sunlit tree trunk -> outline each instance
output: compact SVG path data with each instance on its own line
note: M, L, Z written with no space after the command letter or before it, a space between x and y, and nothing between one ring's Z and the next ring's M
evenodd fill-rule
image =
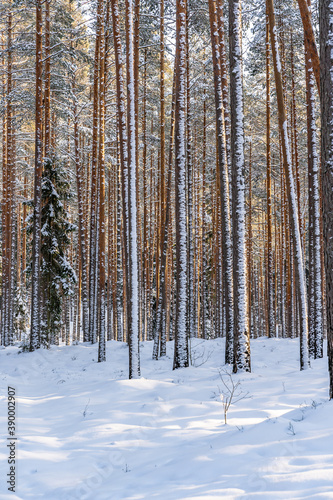
M231 145L232 179L233 186L232 197L233 256L234 315L234 373L240 370L251 371L248 314L247 301L248 303L246 280L246 258L245 235L246 231L245 218L245 181L244 148L243 103L241 31L241 5L240 0L229 0L229 43L230 77L231 126Z
M97 296L98 276L98 238L99 234L98 229L98 136L99 114L99 96L100 64L101 29L102 21L102 0L97 2L95 51L94 64L93 99L92 135L91 181L90 216L90 247L89 270L89 340L93 343L97 342L97 333L98 313L96 300Z
M99 109L99 155L98 160L99 182L98 188L99 192L98 201L99 205L98 216L99 214L98 234L98 259L99 263L98 299L97 303L98 307L98 320L97 333L99 341L98 356L98 362L102 362L106 360L106 293L106 276L105 261L106 247L105 194L105 122L106 86L106 70L107 66L106 61L105 40L103 27L101 27L100 58L99 91L100 100Z
M323 357L323 316L322 283L321 248L321 225L320 181L320 171L318 154L317 149L316 104L315 93L315 80L309 51L305 50L305 60L307 103L308 160L309 216L309 294L308 298L309 312L309 355L313 358Z
M331 400L333 397L333 285L333 184L333 25L332 21L333 17L333 0L320 0L319 4L320 10L320 33L321 43L320 48L321 70L321 113L322 135L321 151L322 155L322 172L323 220L324 247L326 279L326 303L327 325L328 351L330 386L329 396Z
M140 376L139 333L139 295L138 252L137 221L137 162L136 139L135 87L135 71L134 48L133 15L134 15L133 4L133 0L126 0L126 11L127 27L126 31L127 59L127 116L128 138L128 244L128 293L127 302L129 357L129 378L135 378Z
M266 177L267 199L267 300L268 332L268 337L275 337L275 319L274 296L273 256L272 239L272 195L271 184L272 180L271 167L271 112L270 85L270 62L269 39L269 21L267 13L266 16Z
M31 319L30 344L30 350L33 351L40 347L40 259L41 237L41 183L43 163L42 126L42 100L43 96L42 89L42 72L43 68L42 51L42 1L36 0L36 97L35 134L35 162L34 185L34 201L33 224L32 272Z
M185 129L186 125L185 110L186 88L186 5L185 0L177 0L176 5L176 80L175 99L176 103L175 112L175 202L176 236L176 307L175 332L174 369L188 366L189 362L187 327L187 241L186 214L186 152Z

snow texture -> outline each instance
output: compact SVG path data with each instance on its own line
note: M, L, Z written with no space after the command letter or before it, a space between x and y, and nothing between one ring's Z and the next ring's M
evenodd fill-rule
M151 360L152 342L142 343L142 378L127 380L128 345L114 341L107 342L107 363L97 364L96 346L87 343L76 346L52 346L51 349L19 354L16 346L0 350L0 360L2 387L15 387L18 400L17 421L18 477L16 494L9 493L3 480L0 487L0 499L29 500L138 500L151 498L157 500L270 499L328 499L333 497L333 443L332 402L328 401L327 358L315 360L311 370L299 371L298 340L261 338L252 341L252 372L233 375L235 382L240 381L242 391L252 396L230 406L228 424L224 426L223 407L219 394L221 361L224 355L224 340L191 340L192 359L197 366L172 371L173 343L168 343L166 357L157 361ZM0 415L1 428L6 429L7 400L4 389L1 394ZM5 439L1 443L1 478L5 477L8 468Z

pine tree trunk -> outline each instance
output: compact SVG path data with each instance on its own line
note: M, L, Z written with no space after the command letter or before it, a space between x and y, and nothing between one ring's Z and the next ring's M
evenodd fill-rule
M267 197L267 300L268 332L268 337L270 338L275 336L275 319L274 296L273 256L272 239L272 209L271 172L271 127L270 123L271 117L270 80L270 63L269 40L269 22L268 15L266 12L266 175Z
M134 39L133 22L134 13L133 6L133 0L126 0L126 11L127 27L126 31L127 61L127 116L128 138L128 230L129 234L128 243L128 290L127 305L128 327L129 359L129 378L136 378L140 376L139 337L139 288L138 255L137 218L137 164L136 133L135 90Z
M43 149L42 142L42 74L43 67L42 56L42 2L38 0L36 2L36 104L35 127L35 166L34 189L33 237L32 260L32 278L31 313L30 349L32 352L40 346L40 272L41 225L41 183L43 163L42 160Z
M99 278L98 287L98 325L97 332L99 340L98 355L98 362L106 361L106 319L105 314L106 296L106 274L105 265L106 243L105 203L105 108L106 98L105 83L107 71L105 44L105 39L103 35L103 27L101 27L100 58L99 89L100 102L99 111L99 155L98 159L99 181L99 194L98 198L99 206L99 221L98 230L99 234L98 241L99 241L98 252L99 270L98 274Z
M158 297L155 331L153 349L153 359L158 359L159 338L160 340L160 355L162 356L166 355L166 309L167 305L166 288L166 269L167 263L168 241L170 220L171 202L171 178L173 154L174 128L175 126L175 77L174 79L171 118L170 143L168 167L167 190L167 196L162 231L162 244L160 270L160 289Z
M226 338L225 361L228 365L233 362L233 333L234 323L233 300L232 252L229 191L228 166L226 152L226 148L224 124L224 114L222 98L222 79L220 53L218 49L220 42L218 35L217 15L215 1L209 0L210 27L214 73L215 104L218 156L217 169L221 204L222 240L222 248L223 260L222 264L224 277L223 281L225 292L226 330Z
M97 340L97 332L98 314L96 301L98 281L98 234L99 236L98 227L98 135L99 113L99 91L100 69L100 56L101 36L102 14L102 0L99 0L97 4L96 34L94 66L93 97L92 138L92 153L91 176L90 223L90 247L89 270L89 340L94 344Z
M320 32L321 44L320 48L321 68L321 105L322 141L321 145L322 163L322 174L323 220L324 249L325 259L326 283L326 303L327 325L328 353L330 384L329 397L333 400L333 209L333 104L333 4L333 0L320 0L319 4L320 12Z
M309 57L311 58L313 70L317 85L318 91L320 94L320 63L317 49L315 39L314 33L311 20L311 13L308 4L307 0L297 0L303 24L304 31L305 47L309 53Z
M121 231L123 251L121 255L122 263L121 262L122 271L118 273L119 279L122 278L122 286L123 290L122 299L124 305L127 301L129 288L127 271L128 267L128 242L129 238L128 231L129 209L129 194L128 171L128 154L127 133L126 116L125 112L126 108L124 74L120 27L118 0L111 0L111 8L113 24L113 32L115 56L116 77L117 91L117 106L118 128L120 148L120 165L122 213L122 231ZM129 320L127 316L127 307L118 308L118 314L123 308L122 325L122 338L125 342L127 325Z
M234 315L234 373L240 370L251 371L248 314L247 301L248 303L246 280L246 258L245 235L246 231L245 218L245 182L243 108L242 64L241 55L241 5L240 0L229 0L229 43L230 77L231 126L231 152L233 188L232 197L233 257Z
M176 75L175 102L176 100L175 115L175 208L176 230L176 307L175 332L174 369L188 366L189 360L187 326L187 239L186 216L186 155L185 132L186 123L185 114L186 82L186 5L185 0L177 0L176 5L176 65L175 69Z
M319 161L317 149L317 140L315 88L315 80L313 72L312 63L309 52L305 49L305 63L306 79L307 101L307 122L308 144L308 181L309 193L308 197L309 201L309 228L308 232L309 236L309 295L308 299L309 317L309 353L310 357L317 358L323 356L323 316L322 283L321 248L321 232L320 221L321 217L320 213L321 209L320 202L320 174Z
M189 28L189 0L186 0L186 109L187 113L186 118L186 151L187 173L187 200L188 252L188 333L190 337L195 337L195 314L194 291L194 260L193 237L193 178L192 151L191 108L190 75L189 38L188 34Z
M51 74L51 67L50 60L51 56L50 39L50 4L51 0L46 0L45 5L45 70L45 79L44 102L44 140L45 156L48 157L50 150L51 134L50 111L50 96Z

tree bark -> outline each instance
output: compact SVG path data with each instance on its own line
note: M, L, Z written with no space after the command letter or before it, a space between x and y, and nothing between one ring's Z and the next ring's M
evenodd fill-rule
M177 0L176 5L176 82L175 99L176 103L175 114L175 205L176 231L176 309L175 332L174 369L180 368L188 366L189 362L187 327L187 240L186 217L186 154L185 131L186 124L185 113L186 83L186 5L185 0Z
M42 196L41 189L41 183L43 163L42 158L43 153L42 138L42 72L43 68L42 55L42 4L41 0L37 0L36 3L36 104L35 127L35 162L34 185L34 202L33 225L32 273L31 317L30 346L30 352L40 347L40 260L41 238L41 200Z
M244 146L243 103L243 98L241 44L241 0L229 0L229 43L230 77L231 126L231 153L233 186L232 199L233 254L234 314L234 373L240 370L251 371L249 333L247 297L246 274L247 267L246 262L246 249L245 236L246 232L245 215L245 179Z
M323 225L324 247L326 279L326 303L327 325L328 353L328 358L330 382L329 397L333 399L333 208L333 100L333 0L320 0L319 4L320 10L320 34L321 44L320 48L321 76L321 117L322 133L321 137L322 171L321 175L322 183L323 211Z

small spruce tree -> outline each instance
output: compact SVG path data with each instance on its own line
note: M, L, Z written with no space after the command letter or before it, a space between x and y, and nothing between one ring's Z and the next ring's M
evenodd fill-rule
M61 317L63 298L73 294L74 285L77 281L76 275L66 256L70 241L69 234L76 230L76 226L70 223L68 213L65 207L65 202L69 200L71 196L70 185L66 177L66 173L63 164L56 158L45 158L42 182L42 202L41 223L42 229L41 252L42 257L41 272L41 284L43 292L43 304L42 343L47 346L51 343L57 343L61 326Z

